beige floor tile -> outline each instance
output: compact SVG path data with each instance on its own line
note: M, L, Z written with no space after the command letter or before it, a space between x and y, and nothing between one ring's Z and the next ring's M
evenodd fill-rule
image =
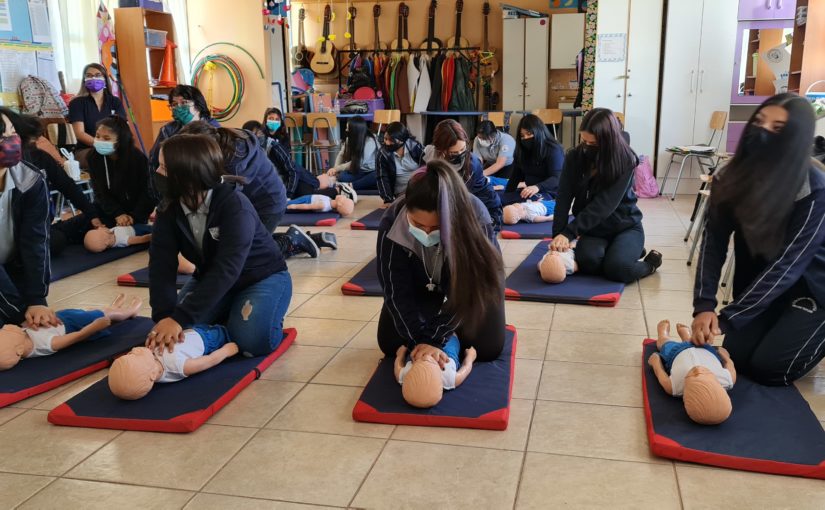
M140 298L147 306L149 303L149 288L125 287L117 286L112 279L110 284L99 285L79 293L57 302L55 306L58 309L71 307L80 308L87 308L91 306L102 307L110 305L119 294L123 294Z
M0 426L0 471L31 474L58 476L64 473L118 435L120 431L54 426L47 422L47 411L30 410Z
M318 295L331 296L339 296L343 295L342 290L341 291L343 285L350 281L351 277L349 276L339 278L335 279L334 282L329 285L322 290L318 292Z
M310 259L298 258L290 259L288 264L290 273L294 279L306 276L315 276L339 278L343 276L356 265L356 263L342 262L331 262L325 261L322 257L317 259Z
M684 236L684 230L681 234L663 235L649 235L646 231L645 242L646 246L655 249L665 246L677 247L685 245Z
M516 509L572 508L577 509L641 509L648 508L662 510L681 508L677 484L672 465L661 465L532 453L528 453L525 461Z
M335 507L326 507L294 503L220 495L199 493L183 508L186 510L225 510L229 509L236 510L316 510L332 509Z
M816 416L821 420L825 420L825 378L817 377L813 378L802 378L795 382L795 384L804 398L806 399Z
M58 509L80 508L91 510L97 509L104 510L115 508L138 508L142 510L166 510L179 509L192 497L192 493L183 491L88 481L81 480L59 479L43 490L19 508L28 510L53 508Z
M684 243L680 246L663 246L655 248L662 254L663 260L674 263L680 260L683 265L688 258L689 250L689 244Z
M60 392L45 400L34 405L32 408L49 411L78 394L106 376L108 373L108 368L83 377L75 382L63 386Z
M4 408L0 408L0 425L5 423L25 412L25 409L19 408L9 407Z
M458 508L487 509L511 508L515 497L523 453L466 447L390 441L382 453L360 491L353 502L353 506L371 508L427 509L431 508L448 509ZM402 480L412 481L423 490L411 491L410 484Z
M648 448L643 410L635 408L545 401L538 400L536 404L527 451L618 460L649 462L662 462L651 455Z
M513 301L505 301L506 322L518 328L522 328L542 330L549 330L553 317L555 305L551 304Z
M25 475L6 473L0 473L0 507L5 508L14 508L21 503L51 482L54 478L38 476Z
M516 240L498 239L503 252L508 253L518 253L526 256L534 250L539 241L535 240ZM527 257L522 257L523 259Z
M676 325L682 323L690 326L692 322L692 307L679 311L664 311L652 310L647 312L645 317L648 331L648 337L655 339L658 337L657 326L660 321L666 319L671 321L671 334L674 338L678 338L676 331ZM721 342L722 336L720 336L717 343Z
M261 379L302 382L309 382L332 358L340 350L336 348L299 345L293 345L267 369L261 374Z
M368 438L270 430L261 430L215 477L205 488L206 492L327 505L344 506L348 505L384 445L385 440Z
M360 297L354 298L350 296L336 295L316 295L309 299L299 307L289 314L295 317L342 319L358 321L369 321L380 309L383 303L383 299L379 297Z
M49 302L56 302L90 289L96 286L95 284L79 281L60 280L50 284L49 288L48 299Z
M344 348L313 378L312 382L319 384L329 384L345 386L365 386L374 372L379 362L383 357L383 353L376 349L365 350Z
M642 300L638 285L634 283L626 286L621 295L620 299L615 308L620 309L643 309Z
M293 277L293 292L297 293L312 294L322 291L337 279L333 277L311 276L302 275Z
M505 267L510 268L515 268L521 265L524 261L528 255L528 254L506 251L508 250L503 250L502 256Z
M312 294L305 294L293 293L291 297L290 303L287 311L287 315L290 315L313 296Z
M378 323L376 322L368 322L350 341L346 346L347 348L362 349L378 349L377 335Z
M699 468L677 465L676 470L685 510L719 508L719 500L724 498L726 510L762 508L795 510L822 509L825 501L825 485L821 480L817 480L761 474L721 469Z
M640 368L612 365L545 361L538 393L538 399L569 402L588 403L634 407L642 407L642 399L640 387Z
M671 311L692 313L693 292L689 290L651 290L645 289L641 291L645 310L657 312L660 311Z
M643 310L610 308L576 305L556 305L556 310L553 317L552 331L580 331L615 334L635 334L644 335L646 331Z
M361 388L338 386L309 384L283 409L267 424L265 428L309 432L313 432L381 438L388 438L393 430L393 426L355 422L352 417L352 410L362 391Z
M545 330L535 330L523 328L517 330L517 343L516 354L517 358L534 359L543 359L547 348L549 332Z
M245 389L209 420L209 424L246 427L262 427L297 394L305 383L274 381L259 379Z
M515 377L513 386L512 397L522 399L535 399L542 368L542 360L520 359L517 358L515 362Z
M205 425L190 434L172 434L133 432L126 432L90 457L70 472L69 477L101 481L120 482L187 490L199 490L244 444L257 431L246 428Z
M661 267L657 269L657 272L662 273L687 274L695 274L695 256L694 259L694 266L688 266L686 263L686 256L680 259L669 259L663 256L663 263Z
M398 426L392 435L392 440L400 440L485 448L523 451L526 445L532 416L534 402L530 400L512 399L510 417L507 429L503 431L497 431L453 428L445 427L426 427Z
M341 347L348 343L352 337L364 327L365 321L327 319L292 317L287 317L285 321L285 327L297 328L299 334L295 342L301 345L309 345L335 347Z
M688 272L672 273L658 272L639 281L640 286L643 291L654 290L688 291L692 292L695 280L695 274Z
M641 358L643 335L625 335L598 333L557 331L551 331L546 354L547 360L600 364L632 366L639 366Z

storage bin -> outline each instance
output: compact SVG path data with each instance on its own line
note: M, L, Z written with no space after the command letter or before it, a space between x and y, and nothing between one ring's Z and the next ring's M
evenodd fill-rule
M146 46L156 48L164 48L166 45L167 35L167 31L157 30L145 28L145 40Z
M163 6L161 1L151 0L119 0L119 8L134 7L141 7L147 9L163 12Z

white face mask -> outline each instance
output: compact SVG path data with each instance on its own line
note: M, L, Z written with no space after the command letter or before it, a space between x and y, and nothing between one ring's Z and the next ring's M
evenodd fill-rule
M478 138L478 142L480 147L487 148L491 146L492 144L492 140L487 140L480 138Z

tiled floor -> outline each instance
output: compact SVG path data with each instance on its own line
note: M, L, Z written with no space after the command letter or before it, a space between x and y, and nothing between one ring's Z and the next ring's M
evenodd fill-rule
M649 246L664 252L667 261L659 273L627 288L617 309L507 302L507 320L519 328L518 358L510 424L505 432L375 425L352 422L350 410L380 357L375 340L380 298L343 297L338 288L373 256L374 232L349 231L349 220L335 226L341 248L316 260L290 261L296 288L286 325L299 329L297 344L205 426L186 436L57 427L46 423L47 411L105 375L103 371L0 411L0 508L281 509L320 507L395 508L716 508L825 508L825 482L715 469L660 460L649 455L644 427L639 375L641 341L661 319L689 321L693 271L686 266L687 251L681 239L693 200L682 198L673 203L668 200L642 200ZM140 254L53 284L50 303L56 307L105 305L122 289L114 285L116 275L146 265L147 254ZM825 366L797 384L825 423ZM516 265L534 247L535 241L502 241L507 266ZM358 206L355 218L379 205L375 197L365 197ZM149 313L146 290L128 290L147 299L143 314Z

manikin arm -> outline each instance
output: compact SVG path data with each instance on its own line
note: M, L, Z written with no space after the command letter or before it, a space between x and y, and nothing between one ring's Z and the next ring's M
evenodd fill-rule
M731 375L733 384L737 383L736 382L736 370L733 362L727 350L723 347L718 347L717 349L719 354L723 361L723 367L729 371Z
M466 350L465 357L460 368L456 374L455 385L456 387L460 386L469 375L472 369L473 364L477 356L476 350L472 347Z
M130 246L149 243L151 240L152 234L147 234L142 236L130 236L127 241L128 245Z
M314 211L323 209L323 204L319 203L313 203L309 204L298 204L288 205L287 208L289 210L297 210Z
M95 320L80 330L75 332L53 337L51 342L53 351L59 351L74 344L87 339L92 336L104 330L111 325L111 320L106 317L102 317Z
M648 363L652 368L658 380L663 388L669 395L673 395L672 385L671 381L663 366L661 358L658 353L654 353L649 359Z
M406 356L407 350L406 346L401 345L398 349L394 365L394 374L396 381L398 381L401 371L406 364Z
M220 348L207 355L185 361L184 366L184 375L188 377L195 374L209 369L219 364L229 357L233 356L239 352L237 344L233 342L228 342Z
M552 222L555 216L551 215L547 215L549 216L538 216L534 217L533 222L534 223Z

